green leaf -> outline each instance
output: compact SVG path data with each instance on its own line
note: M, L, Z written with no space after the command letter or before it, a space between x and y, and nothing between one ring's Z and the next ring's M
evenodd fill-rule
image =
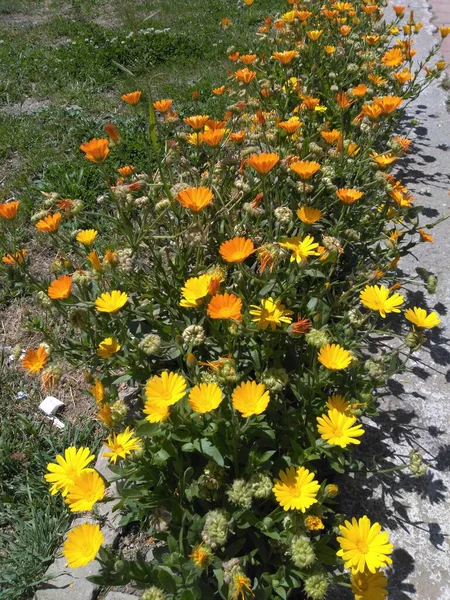
M118 385L118 384L130 381L132 378L133 377L129 374L126 374L119 377L112 382L113 385Z
M176 584L173 577L169 572L164 570L160 570L158 576L159 581L163 589L169 593L176 594L177 588Z
M189 590L185 590L182 594L180 598L180 600L196 600L196 596Z
M195 448L204 455L212 459L220 466L224 466L224 460L222 455L216 447L212 443L212 442L204 438L199 440L195 440L194 445Z

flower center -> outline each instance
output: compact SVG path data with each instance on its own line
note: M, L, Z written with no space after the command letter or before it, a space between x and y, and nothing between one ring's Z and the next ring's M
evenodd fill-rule
M358 550L363 554L367 554L369 550L367 543L363 540L360 540L356 545Z

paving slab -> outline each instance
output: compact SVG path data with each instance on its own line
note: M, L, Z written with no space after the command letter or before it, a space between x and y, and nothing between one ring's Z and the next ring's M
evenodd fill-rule
M111 591L106 595L105 600L137 600L137 596L126 593L120 592Z

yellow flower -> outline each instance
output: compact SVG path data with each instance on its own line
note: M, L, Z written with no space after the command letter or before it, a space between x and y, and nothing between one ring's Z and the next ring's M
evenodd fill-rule
M367 285L360 293L360 299L362 304L371 310L378 311L382 318L385 318L388 313L394 312L399 313L400 311L400 307L404 302L404 297L397 293L390 296L390 290L386 287L382 285L378 286L379 285L371 286Z
M121 346L116 338L108 337L103 340L99 345L97 351L97 355L104 359L108 359L120 350Z
M329 397L327 401L326 406L329 410L335 409L342 413L347 414L350 407L350 403L341 395L336 394Z
M97 378L95 378L93 383L89 388L89 390L92 395L96 401L97 405L101 405L104 400L105 394L105 392L104 387L101 381Z
M299 510L304 513L310 507L317 502L316 496L320 488L318 481L314 479L314 474L305 468L301 467L290 466L286 471L281 471L279 474L280 479L275 479L275 484L273 491L277 501L285 511L292 510Z
M151 423L159 423L164 421L168 418L170 414L168 406L164 402L152 401L147 400L144 407L144 412L147 416L144 418Z
M96 309L100 312L110 313L114 313L119 311L128 301L127 293L115 290L111 292L106 292L96 299L95 304Z
M238 571L233 577L230 587L230 600L245 600L249 598L254 598L255 595L251 587L251 580L245 575L242 572ZM247 3L251 0L244 0L245 3Z
M350 352L337 344L325 344L320 350L318 354L318 359L320 363L330 370L341 370L347 368L350 364L352 360L352 356Z
M127 427L124 432L118 434L114 433L109 437L105 445L111 451L103 453L103 456L109 457L111 462L115 464L118 458L125 458L133 452L142 448L142 443L140 437L134 437L134 430Z
M294 313L286 308L279 300L275 301L271 296L270 298L261 300L261 306L251 305L252 310L248 312L255 317L251 320L257 323L257 328L265 330L270 327L271 331L275 331L277 326L281 326L283 323L290 324L293 319L289 316Z
M322 439L331 445L337 445L345 449L350 444L360 445L360 440L354 439L365 434L361 424L354 426L357 417L347 415L336 409L330 409L327 414L317 418L318 430Z
M438 314L434 311L428 314L424 308L415 307L412 309L410 308L405 310L404 314L405 318L416 326L420 328L432 328L440 324L440 320Z
M151 403L159 403L164 405L167 407L175 404L181 400L185 395L187 385L185 379L180 375L174 372L163 371L160 376L156 375L149 379L146 384L145 393L146 400Z
M193 411L204 414L217 408L220 404L222 402L223 396L222 392L218 385L214 383L202 383L192 388L189 397L189 403Z
M235 388L232 394L232 403L234 408L242 414L242 417L248 417L254 415L260 414L266 410L270 400L270 395L263 384L252 381L250 382L243 382Z
M66 449L63 456L58 454L55 459L56 463L49 463L47 466L48 473L44 475L44 479L51 484L50 492L52 496L61 491L63 497L67 495L69 486L75 481L84 470L93 471L85 468L96 458L90 452L89 448L85 447L76 448L72 446Z
M353 573L363 573L368 570L372 573L376 573L378 569L393 563L389 556L393 551L393 546L389 541L389 537L387 532L381 530L381 525L377 522L372 524L367 516L363 516L357 521L355 517L352 518L352 522L346 521L344 525L338 526L343 537L338 537L337 540L342 548L336 554L344 559L346 569L350 568Z
M181 291L183 296L180 302L180 306L191 308L195 308L201 305L202 301L209 293L212 276L208 274L204 274L197 277L191 278L186 281Z
M88 229L90 230L83 230L77 233L76 240L82 244L88 246L92 245L96 238L99 232L93 229Z
M315 250L319 247L319 244L315 242L313 236L307 235L303 240L298 236L286 239L282 242L278 242L280 246L292 251L293 253L290 258L290 262L296 261L298 263L306 263L308 256L318 256L321 254Z
M352 591L355 596L355 600L382 600L387 597L388 593L387 589L386 589L388 581L386 575L380 571L373 573L365 571L367 572L353 574L350 580Z
M67 539L64 543L63 548L63 554L67 560L67 563L70 568L76 568L84 566L88 564L94 560L96 555L104 541L104 537L98 524L95 524L86 522L75 527L67 533Z
M68 493L65 500L72 512L76 512L89 511L93 508L94 504L103 498L105 494L105 486L102 477L94 470L83 470L68 487Z

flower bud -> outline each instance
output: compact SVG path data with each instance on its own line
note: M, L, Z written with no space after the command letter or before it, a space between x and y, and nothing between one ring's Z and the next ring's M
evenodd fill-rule
M428 278L427 283L427 289L428 293L432 294L436 293L437 286L438 280L436 276L431 274Z
M231 487L226 493L230 502L236 505L247 509L250 508L252 501L252 488L251 484L242 479L234 480Z
M89 314L86 309L78 308L74 308L70 310L68 319L70 324L73 328L82 330L86 328L86 327L89 322Z
M166 600L166 597L164 593L161 589L154 586L152 586L144 591L140 598L140 600Z
M410 470L412 474L418 477L422 476L426 474L428 470L428 466L424 462L422 457L416 449L412 449L409 454L410 461L409 466Z
M182 333L182 337L184 342L189 345L196 346L200 345L204 342L205 338L205 332L204 328L200 325L191 325L186 327Z
M337 496L339 492L339 487L335 484L328 484L325 488L325 498L333 498Z
M308 537L304 536L300 536L293 539L291 543L290 552L292 560L297 567L301 569L308 567L313 564L316 560L316 556L312 545Z
M329 587L329 583L325 574L323 573L318 573L304 579L304 590L308 598L312 600L323 600L326 596Z
M322 348L325 344L330 343L331 339L329 335L326 331L322 330L315 329L311 329L305 336L307 343L312 346L318 348Z
M420 330L413 328L407 335L405 341L406 345L413 350L418 350L422 346L425 341L426 343L426 338Z
M147 356L155 355L159 354L161 347L161 339L159 335L155 334L149 334L140 341L138 345L139 349L143 351Z
M224 513L218 510L214 510L207 513L204 526L202 533L202 538L205 543L213 549L219 546L223 546L227 540L228 532L228 520Z

